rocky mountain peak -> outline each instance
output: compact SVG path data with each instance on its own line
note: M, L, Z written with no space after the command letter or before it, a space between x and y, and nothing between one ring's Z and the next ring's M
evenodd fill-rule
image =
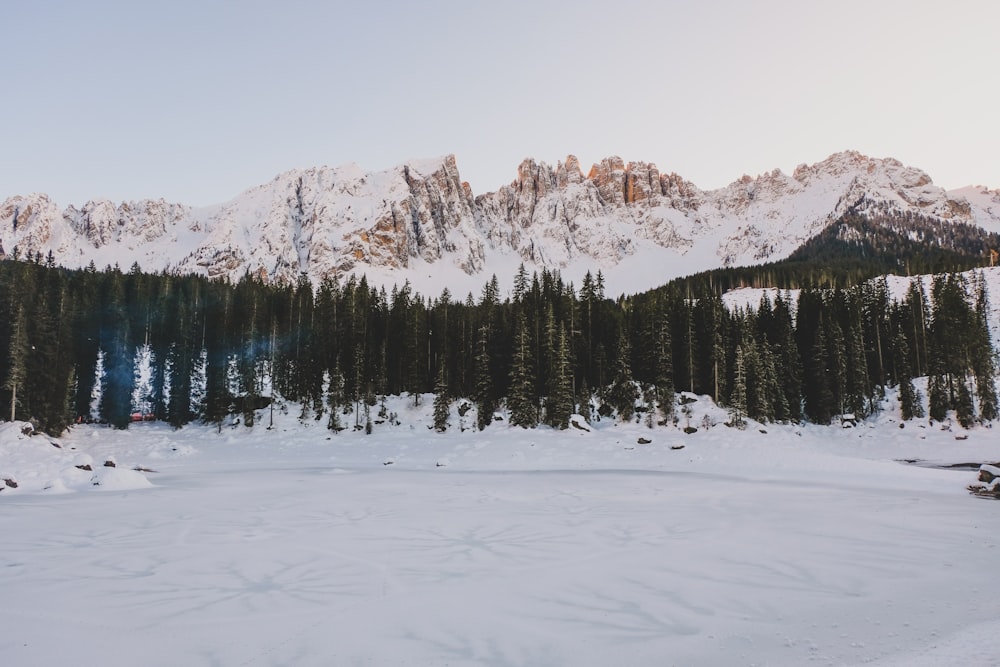
M517 167L514 181L494 192L476 196L460 175L455 155L411 161L381 172L368 172L354 164L287 171L221 205L195 209L159 200L120 203L98 200L60 210L45 194L11 197L0 205L0 244L9 255L16 246L21 254L52 251L59 262L71 266L139 263L146 270L194 271L235 280L248 272L277 281L294 282L303 271L315 281L360 272L387 283L407 280L430 294L446 285L455 293L478 289L485 273L512 274L521 261L534 268L560 269L577 282L585 271L603 270L611 291L638 289L661 283L674 276L720 266L781 259L847 210L906 211L1000 229L1000 193L980 187L949 193L934 185L927 174L889 158L881 159L846 150L813 165L799 165L790 176L776 169L755 177L745 176L721 189L704 191L675 173L661 173L655 164L610 156L594 164L585 176L573 154L553 166L528 158Z

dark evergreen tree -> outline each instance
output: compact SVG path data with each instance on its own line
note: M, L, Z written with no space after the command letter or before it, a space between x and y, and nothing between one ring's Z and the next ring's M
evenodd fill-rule
M168 415L169 423L176 428L180 428L191 420L192 377L194 362L194 343L192 336L194 327L189 303L180 302L177 309L177 328L175 334L175 339L168 352L170 390Z
M240 332L240 346L237 352L241 411L243 418L243 424L247 427L254 426L256 414L260 400L260 387L261 379L258 365L261 343L260 309L258 283L248 275L241 280L236 289L237 310L236 315L241 323Z
M528 291L528 275L523 262L519 265L514 282L513 299L515 303L519 303L523 301Z
M482 430L491 423L496 407L490 364L490 340L489 327L484 324L480 329L476 346L475 369L475 392L473 398L477 407L477 428Z
M580 393L577 400L579 407L578 412L583 419L588 423L590 423L592 419L591 406L591 395L585 376L581 383Z
M664 425L675 416L675 389L673 373L672 350L669 325L664 319L655 318L655 350L653 358L654 369L654 391L656 395L656 400Z
M439 432L445 432L448 427L448 420L450 416L450 399L448 390L447 369L444 359L442 358L439 368L435 386L435 394L433 406L434 422L434 428Z
M19 386L23 389L27 374L27 360L29 349L27 334L27 322L25 318L23 306L18 304L11 320L11 329L8 347L8 361L5 380L3 388L11 392L10 407L10 421L14 421L16 416L17 394Z
M848 337L845 343L846 358L845 360L846 376L845 407L847 411L854 414L859 418L867 417L871 412L869 399L871 395L868 377L868 367L865 352L865 345L859 319L853 319L848 329Z
M810 373L808 385L809 389L805 398L805 410L811 421L820 424L829 424L833 415L837 409L833 387L835 381L834 376L829 367L829 355L825 328L822 318L815 330L811 355Z
M928 323L930 319L928 299L920 278L914 278L910 283L904 300L903 311L909 324L907 334L910 338L912 359L911 363L912 373L911 377L918 377L928 374Z
M847 394L848 384L846 344L842 328L834 317L823 318L827 326L827 367L830 373L829 377L831 381L829 386L833 393L831 408L835 414L842 414L847 411Z
M558 341L555 353L556 361L550 381L550 388L546 411L546 423L551 426L562 429L568 428L571 416L574 411L574 403L570 373L569 344L565 328L561 327L558 337Z
M333 369L330 374L327 401L329 412L328 429L338 432L343 429L340 418L341 412L346 402L344 377L340 367L339 360L335 360Z
M967 429L973 426L976 418L972 395L967 380L963 379L957 383L956 398L955 403L956 417L962 427Z
M217 425L220 432L222 423L231 410L232 399L228 384L230 351L231 346L229 339L231 324L231 293L229 289L216 284L209 292L209 305L206 309L206 319L203 337L206 357L206 388L204 422Z
M745 418L747 411L747 376L744 361L744 345L738 345L736 351L734 365L734 375L729 405L729 425L741 429L745 428L746 424Z
M775 367L782 397L776 402L775 419L780 422L798 421L802 415L801 375L802 376L801 360L795 340L795 330L789 305L790 301L780 294L775 299L772 315L773 326L770 340L775 359Z
M635 404L639 395L632 373L630 360L631 349L627 334L623 331L619 337L618 354L616 360L614 378L608 392L607 401L617 414L620 420L626 422L631 420L635 413Z
M133 353L128 344L129 332L123 282L124 278L120 272L114 272L108 278L109 282L101 335L101 347L104 353L104 375L102 382L100 413L102 419L116 428L123 429L130 423L132 389L134 380Z
M928 378L928 395L929 409L928 414L931 419L939 422L944 421L947 417L947 412L951 403L948 394L948 385L945 376L934 372L933 367L935 364L931 361L932 371Z
M989 306L984 277L979 274L976 287L975 312L975 331L972 342L972 369L975 377L980 419L989 422L998 418L998 400L996 388L996 369L990 335L988 319Z
M523 313L519 315L515 334L510 381L510 390L507 403L510 413L510 424L526 428L534 428L538 423L537 405L535 397L532 362L533 357L526 319Z
M899 331L894 342L895 365L898 369L899 394L901 418L905 421L924 416L923 409L918 395L913 385L909 372L908 358L909 354L907 339L903 331Z

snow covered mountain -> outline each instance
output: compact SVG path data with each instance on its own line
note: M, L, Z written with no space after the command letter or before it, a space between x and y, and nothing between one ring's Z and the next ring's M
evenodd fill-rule
M787 175L778 170L753 178L746 176L718 190L702 190L676 174L661 173L654 164L610 157L593 166L585 176L573 155L554 166L528 159L518 167L516 180L494 192L476 197L461 179L454 156L410 162L383 172L369 173L354 165L288 171L224 204L199 209L152 199L115 205L105 200L61 209L45 194L9 197L0 207L0 254L52 254L57 263L71 267L139 264L146 271L194 272L237 279L249 271L269 280L291 281L304 272L313 280L365 273L373 283L410 283L425 295L436 295L445 285L455 294L477 291L494 272L506 286L521 262L531 269L558 269L577 284L585 271L603 270L609 294L642 290L697 271L781 259L857 204L977 225L1000 233L1000 191L977 187L948 191L934 185L926 173L891 159L877 159L846 151Z

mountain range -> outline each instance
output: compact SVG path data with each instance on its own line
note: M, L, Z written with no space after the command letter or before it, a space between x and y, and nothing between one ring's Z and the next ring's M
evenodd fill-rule
M935 185L926 173L889 158L872 158L849 150L812 165L800 165L790 175L777 170L754 177L745 176L722 188L704 191L675 173L663 173L653 164L606 157L585 173L573 155L554 166L526 158L512 183L478 197L461 178L454 156L412 161L382 172L367 172L356 165L291 170L224 203L206 207L192 207L159 199L119 203L99 199L62 209L44 193L9 197L0 206L0 256L49 256L66 267L119 265L123 270L137 263L144 271L190 272L237 280L248 272L270 281L294 281L305 272L313 281L365 274L370 282L391 285L408 281L425 295L437 295L445 286L454 294L477 292L493 273L507 286L521 262L529 270L556 269L577 285L586 271L602 271L609 294L630 293L662 284L673 278L713 268L782 260L848 212L911 213L939 221L975 225L989 232L1000 232L1000 191L977 186L948 191Z

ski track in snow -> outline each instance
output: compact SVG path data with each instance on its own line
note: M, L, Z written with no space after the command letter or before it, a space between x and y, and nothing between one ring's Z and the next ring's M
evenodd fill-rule
M21 487L0 493L0 530L6 538L0 557L0 652L11 664L194 665L862 665L994 665L1000 654L1000 605L989 591L1000 557L1000 506L966 493L974 473L901 465L898 457L943 461L1000 460L1000 441L990 429L975 429L964 442L945 431L912 423L902 430L886 413L873 425L852 429L766 425L739 433L720 425L687 437L680 430L600 423L591 432L512 429L500 423L483 432L431 433L429 399L419 411L396 405L406 425L367 436L347 432L330 438L326 429L284 417L274 431L191 427L176 432L154 423L119 432L99 427L77 427L53 449L45 437L17 438L11 425L0 429L0 473L18 475ZM160 472L145 474L154 487L104 491L65 472L66 462L88 455L97 465L110 454L123 466L143 464ZM72 494L46 491L42 479L54 474Z

